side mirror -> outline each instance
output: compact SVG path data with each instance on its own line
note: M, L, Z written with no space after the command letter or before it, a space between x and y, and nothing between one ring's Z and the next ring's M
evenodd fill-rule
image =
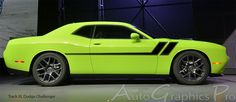
M130 37L132 38L130 39L136 40L134 41L138 42L140 41L140 37L139 34L135 33L131 33Z

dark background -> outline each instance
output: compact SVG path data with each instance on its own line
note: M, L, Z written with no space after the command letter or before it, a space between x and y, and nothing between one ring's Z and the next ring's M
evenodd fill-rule
M181 38L189 38L198 40L207 41L218 43L223 45L228 38L236 28L236 0L38 0L38 30L37 35L43 35L63 25L74 22L95 21L120 21L130 23L149 32L152 35L156 37ZM235 44L230 43L230 48L236 48ZM231 58L234 57L236 52L232 52L234 53L229 55ZM227 66L227 68L231 68L235 69L235 66ZM234 60L230 60L232 64L236 61Z
M225 41L232 33L236 28L236 0L193 0L193 11L194 23L194 27L195 39L203 40L208 41L214 42L218 43L223 44Z
M127 22L139 27L149 32L153 35L157 37L184 38L191 38L199 40L209 41L218 43L222 45L228 37L233 32L236 27L236 0L49 0L39 0L38 21L38 35L42 35L65 24L74 22L93 21L103 20L110 21L118 21Z
M192 4L192 0L85 0L51 0L49 4L47 0L40 0L39 3L39 19L38 17L39 23L38 34L41 35L46 33L64 24L71 23L71 22L92 21L104 20L107 21L120 21L130 23L149 32L153 35L157 37L170 37L175 38L179 37L184 38L193 38L193 25ZM45 6L45 2L50 5L55 4L54 6ZM49 19L53 19L52 20L48 22ZM49 14L48 12L53 12Z

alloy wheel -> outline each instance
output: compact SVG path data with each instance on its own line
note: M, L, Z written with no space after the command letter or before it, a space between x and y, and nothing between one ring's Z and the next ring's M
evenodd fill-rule
M61 63L56 59L52 57L48 57L43 59L39 62L37 69L36 67L38 78L39 76L40 81L50 83L50 82L54 82L56 80L61 76L61 72L62 68Z
M196 56L190 55L188 55L184 57L180 60L179 65L179 74L181 74L184 79L189 81L193 81L202 79L203 75L204 77L205 72L204 67L203 69L204 63L203 61L202 63L202 59Z

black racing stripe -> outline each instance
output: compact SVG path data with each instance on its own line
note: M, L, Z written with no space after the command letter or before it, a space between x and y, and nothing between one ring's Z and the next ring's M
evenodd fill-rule
M152 54L159 54L159 53L163 48L166 44L166 42L159 42L152 52Z
M170 42L161 54L162 55L169 55L170 53L176 45L178 43L176 42Z
M90 53L65 53L65 55L90 55Z
M129 53L124 52L110 53L65 53L65 55L156 55L160 53L160 52L166 44L166 42L160 42L160 44L159 42L155 48L154 48L152 52L138 52L130 53L128 52Z
M117 53L64 53L67 55L153 55L150 53L137 53L139 52L135 53L127 53L123 52L125 53L119 52Z

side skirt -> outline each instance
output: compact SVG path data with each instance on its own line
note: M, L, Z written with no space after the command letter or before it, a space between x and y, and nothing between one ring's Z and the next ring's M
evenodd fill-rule
M170 76L168 75L158 75L142 74L71 74L71 78L80 79L112 79L110 80L117 79L149 79L164 78L170 78Z

